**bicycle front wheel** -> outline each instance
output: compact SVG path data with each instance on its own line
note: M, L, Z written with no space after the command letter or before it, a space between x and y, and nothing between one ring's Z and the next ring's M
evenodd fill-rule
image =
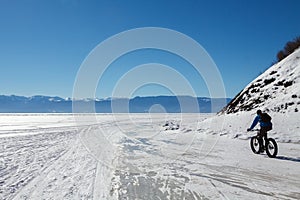
M260 152L260 145L259 140L257 136L252 136L254 137L251 137L250 143L251 149L255 154L259 154Z
M268 138L267 142L266 151L267 155L272 158L275 158L278 152L278 147L276 141L272 138Z

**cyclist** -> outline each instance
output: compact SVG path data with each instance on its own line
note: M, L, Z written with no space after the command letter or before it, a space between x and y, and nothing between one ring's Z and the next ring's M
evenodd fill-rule
M261 147L260 152L263 152L264 151L263 144L263 139L262 139L263 137L266 143L267 139L267 131L272 130L272 126L271 117L266 113L262 113L262 111L261 110L257 110L257 115L254 120L250 128L247 129L247 131L251 131L257 124L259 121L261 127L259 132L258 133L259 142L260 146Z

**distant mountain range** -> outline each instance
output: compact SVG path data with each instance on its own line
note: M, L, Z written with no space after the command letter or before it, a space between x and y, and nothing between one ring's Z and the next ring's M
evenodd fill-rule
M84 109L89 103L94 103L96 112L99 113L124 113L128 112L133 113L163 112L172 113L178 113L183 112L192 113L200 111L202 113L218 112L232 99L228 98L208 98L204 97L176 96L162 96L140 97L136 97L131 99L121 98L97 99L89 99L73 100L70 98L65 99L60 97L40 96L35 96L29 97L10 95L12 96L0 95L0 113L72 113L72 103L76 101L76 104L81 106L80 112L89 112ZM194 108L195 102L198 103L198 110Z

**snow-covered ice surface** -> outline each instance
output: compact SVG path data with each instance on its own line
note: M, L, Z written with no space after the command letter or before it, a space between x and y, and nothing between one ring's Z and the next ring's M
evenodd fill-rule
M8 115L2 114L0 120L0 199L154 199L300 199L300 146L298 142L299 132L296 125L289 127L289 135L284 132L273 130L279 146L278 158L272 159L263 154L257 155L251 152L248 138L255 133L248 133L244 131L251 122L253 116L249 114L241 114L238 122L229 119L237 119L237 115L224 115L225 118L210 115L190 114L144 114L96 115L96 121L83 115L81 123L75 122L72 115L23 115Z

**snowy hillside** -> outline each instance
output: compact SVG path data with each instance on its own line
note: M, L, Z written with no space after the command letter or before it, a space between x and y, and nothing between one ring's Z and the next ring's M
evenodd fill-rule
M295 143L300 143L300 126L299 122L300 116L300 48L280 62L271 67L246 86L218 115L210 119L209 119L213 124L206 123L202 124L202 128L206 128L207 132L219 133L220 135L232 138L249 139L254 133L245 131L251 124L253 119L256 115L256 110L260 109L270 114L272 118L273 126L273 130L269 132L269 136L275 138L278 142Z
M268 111L284 113L294 112L298 112L300 101L300 49L299 49L280 62L274 65L258 77L242 90L230 103L222 112L225 113L235 113L239 111L249 111L258 108Z

